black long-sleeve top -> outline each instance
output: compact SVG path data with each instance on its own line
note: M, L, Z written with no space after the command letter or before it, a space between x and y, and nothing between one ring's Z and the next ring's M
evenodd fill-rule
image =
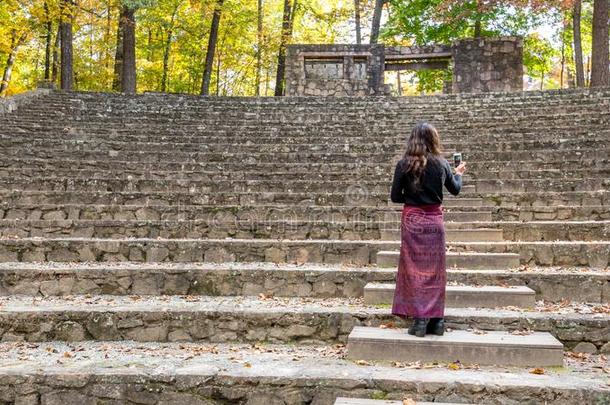
M391 191L391 201L395 203L401 203L411 206L416 206L437 204L441 204L443 200L443 185L453 195L458 195L462 186L462 176L453 174L450 166L446 159L430 156L427 163L421 178L419 188L415 188L410 174L406 174L404 167L405 163L402 159L396 166Z

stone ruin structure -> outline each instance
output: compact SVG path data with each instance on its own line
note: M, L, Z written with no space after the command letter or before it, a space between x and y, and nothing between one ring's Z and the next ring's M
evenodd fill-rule
M459 93L504 92L521 91L523 86L523 50L522 39L513 37L458 40L450 45L410 46L401 46L387 47L383 45L292 45L287 48L286 96L348 96L389 95L391 90L384 82L384 72L401 70L414 71L429 69L453 69L453 82L444 91Z

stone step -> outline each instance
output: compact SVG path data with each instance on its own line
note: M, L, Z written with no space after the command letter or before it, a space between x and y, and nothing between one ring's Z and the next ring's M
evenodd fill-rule
M254 206L269 205L298 207L309 206L334 206L369 207L374 206L383 207L392 206L395 211L402 207L389 202L389 192L375 194L363 192L361 188L356 187L342 192L335 191L315 193L291 192L262 192L258 193L246 192L207 193L193 192L172 192L156 191L144 192L136 191L124 192L88 191L0 191L0 199L5 207L13 207L25 205L54 205L77 204L106 205L157 205L180 206L211 205L232 206ZM605 211L610 204L610 190L585 192L561 192L545 191L526 193L464 193L457 197L446 195L444 203L453 207L460 205L469 209L472 205L483 206L483 211L491 211L496 207L509 209L524 208L539 210L556 209L561 206L602 206ZM490 219L469 219L466 221L490 221Z
M25 147L10 147L4 148L6 156L12 157L76 159L83 160L117 161L150 162L180 161L186 163L191 163L199 161L213 162L240 161L247 159L251 161L304 162L316 161L325 162L388 162L393 161L400 150L393 150L386 152L322 152L318 151L262 152L255 153L247 152L188 152L148 151L92 150L48 149L44 148L34 149ZM484 151L468 153L468 159L477 160L538 160L547 162L565 160L577 162L593 159L607 159L610 150L603 148L581 149L576 153L571 150L540 149L532 151Z
M450 242L455 241L463 242L484 241L503 241L504 238L502 229L486 229L482 228L478 229L455 229L447 228L445 234L446 240ZM387 223L380 226L381 232L380 238L383 240L400 240L400 229L399 229L400 224L394 224L396 229L387 229L392 225ZM0 224L0 230L1 228L1 222Z
M578 206L574 205L538 206L521 207L517 205L513 206L499 207L495 208L492 215L494 221L570 221L603 221L610 220L610 209L601 205L596 205L597 201L593 200L591 205Z
M22 238L18 239L0 239L0 262L87 262L91 261L180 262L233 262L314 263L357 265L377 264L384 267L397 265L400 241L367 240L299 239L288 240L266 239L210 239L112 238ZM507 269L516 268L521 264L526 265L588 267L603 269L608 266L610 253L610 241L584 242L521 242L505 241L501 242L447 242L447 267L465 269Z
M520 263L519 255L512 253L483 253L461 252L447 252L446 257L446 262L447 268L474 269L495 269L500 270L514 268L518 267ZM377 264L379 267L394 268L398 267L399 255L399 251L385 251L381 250L377 252Z
M149 144L157 144L171 142L180 145L188 144L199 145L237 144L241 145L264 144L333 144L338 145L393 144L397 147L404 147L404 126L393 125L365 127L361 131L337 130L334 138L324 130L316 134L314 124L296 126L260 124L252 126L246 126L238 122L233 126L224 123L211 127L185 123L173 126L166 123L144 122L147 131L132 125L118 126L112 123L102 126L93 118L88 122L72 122L67 126L26 120L22 119L8 120L0 131L0 141L6 145L30 142L40 145L57 145L63 142L111 142L117 146L127 142ZM448 128L441 132L441 140L445 149L484 150L488 149L495 150L522 149L525 144L533 148L578 148L605 140L610 136L610 131L602 125L579 130L572 125L573 130L566 136L565 126L559 127L554 123L555 131L550 130L543 133L530 128L526 130L515 128L500 132L490 131L485 128L456 129ZM51 133L56 134L56 138L51 139L45 136ZM323 128L330 128L322 123ZM310 132L304 131L309 126Z
M131 162L127 160L119 160L110 162L102 161L47 158L7 157L0 162L0 166L7 170L18 171L63 170L69 174L82 169L92 176L105 171L119 174L126 179L128 175L139 176L169 171L181 173L185 176L191 173L202 173L211 172L219 175L226 172L235 173L275 173L280 172L301 173L352 172L370 174L382 174L391 177L394 169L393 163L399 159L398 153L394 160L381 163L377 162L277 162L273 161L243 162L228 161L222 162L185 162L175 161L153 162ZM589 161L571 161L567 159L555 161L513 160L509 161L468 161L470 174L489 173L488 178L513 178L513 174L520 174L516 178L531 178L534 174L555 173L544 178L554 178L558 175L569 175L575 169L584 173L607 169L610 165L610 159L593 159ZM566 161L573 163L566 169ZM587 177L580 175L574 175L573 177Z
M244 134L215 138L202 133L200 137L185 140L177 135L169 140L165 134L163 139L139 138L125 140L100 136L84 137L80 134L72 134L58 138L39 138L39 132L26 137L22 132L17 136L0 133L0 146L4 148L25 146L31 148L85 150L107 150L136 151L141 150L152 151L164 151L170 148L177 151L190 152L212 152L221 153L227 151L247 153L265 150L272 152L324 151L329 152L367 152L375 153L400 150L404 148L404 139L397 137L389 140L381 138L373 142L362 139L357 141L323 136L301 139L287 135L274 138L268 137L249 138ZM490 142L453 142L443 139L443 147L445 151L462 150L467 151L467 157L476 152L500 152L544 149L565 150L603 148L607 145L610 134L606 136L575 138L566 139L559 141L556 137L550 140L518 141L510 140L510 134L506 134L508 141ZM52 133L47 127L44 132Z
M535 291L530 288L523 286L512 286L508 287L494 286L474 286L448 285L446 288L446 307L469 307L486 308L505 307L510 306L528 308L534 307L536 302L536 296ZM364 302L371 305L392 303L395 289L395 284L382 283L368 283L364 288Z
M306 170L302 167L297 167L292 171L282 169L276 171L272 168L268 171L263 170L266 166L255 167L251 170L227 171L221 167L216 167L212 170L169 171L140 168L136 170L117 168L113 170L70 169L58 167L46 166L41 168L31 167L17 167L27 164L20 160L12 163L6 161L2 162L5 168L0 167L0 178L7 178L23 180L35 177L42 177L84 179L135 180L209 180L219 181L240 180L285 180L288 175L293 180L299 180L312 179L311 170ZM564 177L581 178L603 177L610 176L610 162L607 168L592 168L569 170L553 169L522 171L518 172L510 171L490 171L483 168L477 171L469 161L468 172L462 179L467 184L473 180L491 178L510 180L559 179ZM316 177L327 181L352 180L355 173L363 181L378 181L385 182L392 178L392 173L384 167L375 168L370 166L364 168L337 170L325 170L320 167L316 167Z
M181 343L83 342L77 346L53 341L42 345L7 342L0 344L0 389L3 401L9 403L75 404L82 405L113 403L200 405L214 403L207 400L209 394L215 403L256 405L261 404L280 405L333 404L338 397L407 398L436 403L543 403L557 397L565 405L604 403L610 394L602 372L588 374L572 368L547 369L544 375L534 375L522 368L481 367L477 369L449 371L446 365L412 368L361 365L342 358L343 349L334 346L252 345L195 344Z
M311 222L316 223L333 221L364 222L399 222L401 206L395 204L379 206L363 205L293 205L277 204L241 205L191 205L179 195L172 200L168 195L148 195L149 199L136 194L136 198L122 201L117 198L114 203L103 204L87 203L85 194L77 194L84 196L80 203L70 204L45 204L36 200L40 194L23 193L33 198L30 202L10 201L8 197L0 204L0 219L9 220L73 220L142 221L146 220L155 221L210 221L227 222L248 221L253 222L286 220ZM480 206L481 200L469 199L452 199L445 202L443 207L445 220L449 222L472 221L491 221L492 208ZM469 201L473 206L462 204Z
M546 221L542 220L518 221L482 221L478 222L470 221L450 221L445 218L445 227L448 241L500 241L504 240L515 241L601 241L610 239L610 221L606 220L576 221L570 220L562 220ZM382 240L400 240L399 220L397 214L394 218L387 215L386 220L390 218L394 221L379 222L379 228L382 232ZM454 217L460 216L457 213Z
M338 397L334 403L334 405L405 405L405 400L382 400L370 399L356 398ZM459 405L458 403L438 402L433 402L409 401L408 404L417 405Z
M283 181L269 179L259 180L230 180L224 181L211 178L201 180L175 179L85 179L66 177L16 178L0 177L0 187L10 190L55 191L89 190L94 191L102 190L118 192L125 191L159 191L163 190L206 193L233 191L240 192L311 192L322 191L335 192L342 187L346 193L355 190L364 194L387 194L391 184L391 178L386 178L382 181L377 180L369 181L339 180L332 181L325 179L308 178L296 180L287 174ZM522 193L547 189L556 192L599 191L610 189L610 180L594 178L566 180L555 179L505 180L473 179L462 187L462 194L481 193Z
M310 220L300 221L289 218L270 219L264 218L260 219L246 218L241 220L234 218L224 219L217 215L203 220L75 220L58 219L54 220L0 220L0 238L13 238L36 237L44 238L65 237L108 238L127 238L131 237L175 239L192 238L226 238L231 237L257 239L334 239L357 240L400 240L400 232L389 230L398 224L368 220L345 221L321 220L314 222ZM447 229L446 240L452 242L491 241L503 241L502 229ZM44 214L49 218L56 216L60 218L64 217L62 213L57 211L52 214ZM449 219L454 215L448 214Z
M449 362L458 361L463 364L546 367L563 366L563 345L548 332L536 332L526 335L515 335L506 332L488 331L481 334L467 331L451 331L442 336L431 336L420 338L407 334L405 329L387 329L356 326L349 337L347 347L349 358L356 360L392 361L407 362Z
M253 194L266 192L283 193L327 192L331 193L343 190L344 194L383 195L388 196L391 185L391 179L383 182L377 181L333 181L309 179L303 180L295 180L287 177L284 181L264 180L241 180L217 181L212 179L200 180L175 179L165 180L91 179L58 178L46 177L35 179L28 178L18 179L0 178L0 187L7 190L42 191L81 191L131 192L135 191L150 192L158 191L207 194L234 192L249 193ZM582 179L579 184L582 189L598 187L592 180ZM473 194L476 190L476 185L464 185L460 194ZM571 189L575 187L566 182L565 187ZM502 190L502 186L498 186L497 191ZM493 189L492 184L486 188Z
M296 189L292 192L280 191L224 191L210 192L194 189L190 190L185 185L183 190L124 191L76 190L45 191L35 190L10 190L0 191L0 199L5 207L13 207L25 205L63 205L67 204L116 205L136 205L145 206L152 205L185 206L208 205L231 206L263 206L272 205L288 207L319 206L385 207L389 206L389 189L384 192L373 193L356 186L347 189L339 182L342 192L334 189L306 192ZM598 205L604 205L606 197L610 206L610 192L601 192L555 193L567 201L575 200L588 202L594 198L599 201ZM446 195L446 203L453 207L467 207L476 200L475 205L480 206L482 195L466 190L457 197ZM518 201L524 200L531 204L532 194L514 194L501 194L511 201ZM503 199L494 194L482 197L489 201L485 204L489 207L491 202L498 204ZM472 218L467 220L492 220L480 217L481 219ZM544 195L540 197L552 197L556 194ZM463 203L453 201L465 199ZM398 205L390 204L398 209ZM490 208L482 209L489 212Z
M410 323L391 314L391 309L363 305L359 299L254 297L158 296L87 296L53 297L0 297L0 341L46 342L55 340L73 342L97 340L114 341L134 340L140 342L152 341L161 342L214 342L218 343L241 342L295 343L300 344L345 343L354 327L360 325L378 328L403 328ZM600 332L610 328L610 316L602 314L579 314L576 309L564 308L554 311L545 308L529 310L518 309L446 308L445 323L450 330L488 330L505 331L521 335L538 330L549 332L571 349L586 341L591 353L607 349L610 336ZM437 360L447 362L466 359L412 359L424 362ZM396 357L395 361L407 361Z
M140 263L128 262L82 263L0 263L0 295L54 296L59 295L159 295L256 296L260 294L279 297L354 298L364 296L364 286L370 283L394 283L396 269L312 264L234 263ZM447 282L474 285L492 285L500 287L519 287L526 285L536 291L537 299L552 302L567 301L610 304L610 273L565 269L530 268L525 271L471 270L447 270Z

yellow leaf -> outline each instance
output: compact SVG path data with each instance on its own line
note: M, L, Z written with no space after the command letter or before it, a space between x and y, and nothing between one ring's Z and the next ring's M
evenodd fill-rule
M541 375L545 374L545 370L542 368L535 368L531 370L530 371L531 374Z

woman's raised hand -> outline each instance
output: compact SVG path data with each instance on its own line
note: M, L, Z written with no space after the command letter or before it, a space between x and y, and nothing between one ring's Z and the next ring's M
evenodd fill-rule
M466 164L465 162L461 162L459 166L455 168L455 173L460 176L464 174L466 170Z

